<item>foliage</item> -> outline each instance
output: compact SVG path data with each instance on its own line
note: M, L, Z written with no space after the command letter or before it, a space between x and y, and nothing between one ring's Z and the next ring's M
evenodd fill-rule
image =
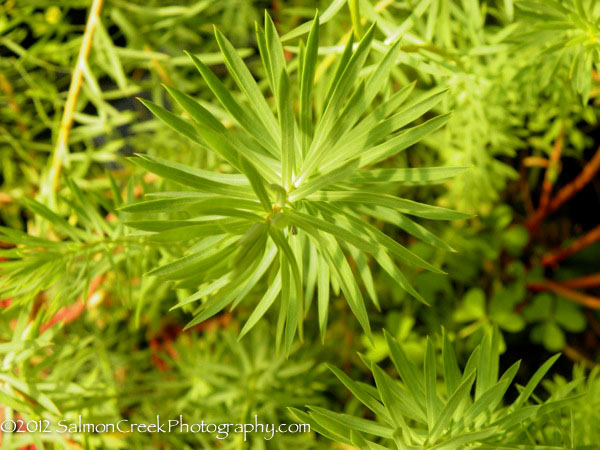
M312 424L315 429L328 438L364 449L392 448L405 449L429 448L446 449L469 447L494 448L517 445L546 445L545 427L552 423L557 411L578 397L569 395L582 380L577 380L562 389L556 389L547 401L530 400L537 386L556 360L558 355L549 359L536 371L513 402L505 405L502 401L519 369L520 362L513 363L500 377L499 372L499 337L495 328L493 333L486 333L482 341L468 359L464 371L460 372L452 345L445 334L442 341L441 370L437 369L438 355L431 340L427 341L423 371L413 364L396 340L386 333L386 339L392 361L401 381L395 379L368 358L362 358L373 374L376 387L354 381L337 368L329 366L331 370L354 396L375 415L376 421L330 411L317 406L310 407L308 414L296 409L291 409L299 419ZM438 393L438 372L443 374L443 396ZM573 436L563 436L563 444L572 444Z
M81 414L83 423L100 424L127 420L131 423L155 423L157 414L165 422L185 417L186 423L254 423L254 414L260 422L278 425L293 419L284 411L287 406L323 401L318 393L323 387L316 379L321 370L314 370L315 362L306 351L293 348L293 360L275 354L270 333L265 327L259 327L250 334L244 345L238 345L232 332L217 330L181 334L172 342L168 336L157 336L158 348L137 349L132 359L121 340L130 335L122 319L107 323L103 330L94 330L94 323L83 328L89 335L78 342L55 344L56 334L51 329L33 340L30 327L26 328L26 315L21 315L13 340L1 346L4 364L2 377L3 389L0 393L3 405L18 411L22 420L49 420L54 426L62 422L66 425L77 424ZM231 431L231 438L223 441L223 433L170 433L168 444L181 448L201 445L208 448L219 442L226 442L229 448L238 448L244 437ZM55 441L68 445L68 435L50 436L46 434L7 434L4 443L9 449L33 444L41 448ZM284 448L289 445L310 448L310 440L302 435L281 435L272 448ZM126 440L128 446L150 447L152 436L146 433L130 433ZM102 446L104 441L101 435L89 435L89 444ZM265 434L247 434L249 442L261 443ZM16 415L4 418L16 420ZM42 380L40 371L46 372Z
M308 448L595 448L599 440L600 277L599 150L599 3L592 0L193 0L185 3L172 0L7 0L0 5L0 420L31 420L146 423L183 417L186 423L215 422L311 423L311 432L218 436L214 433L0 433L1 448Z
M529 321L538 323L531 331L531 340L542 343L548 350L559 350L563 348L565 344L565 336L563 330L573 332L580 332L585 329L586 323L585 315L574 305L566 300L547 293L540 293L533 298L531 304L526 307L523 311L524 318Z
M287 352L311 298L318 277L320 331L324 335L327 318L330 282L340 287L350 307L368 336L370 329L364 301L342 249L347 249L359 265L364 283L374 290L366 257L368 253L405 290L426 304L393 262L392 255L404 263L434 271L439 270L360 218L361 214L381 218L432 244L447 249L444 243L405 215L437 220L465 219L464 214L388 195L380 185L425 185L439 182L462 172L463 168L431 168L359 170L397 154L445 123L447 116L438 116L414 127L403 128L437 105L444 92L434 91L408 101L414 85L409 85L371 111L367 110L388 75L400 47L392 44L368 79L357 82L375 32L372 26L353 52L353 39L349 40L327 93L321 113L313 126L311 98L318 46L319 17L314 19L303 57L299 62L299 121L293 115L291 86L283 50L270 17L266 16L264 30L258 28L257 39L272 93L277 102L278 120L274 118L254 79L227 39L217 30L216 37L232 77L248 99L249 108L240 103L199 59L191 57L211 90L242 130L228 130L202 105L171 86L167 88L174 99L196 122L193 126L154 103L144 102L159 119L185 136L215 151L242 175L212 173L145 155L133 161L143 168L196 191L161 193L160 198L125 206L121 211L137 214L140 219L126 222L127 226L152 233L147 238L160 243L197 239L185 255L148 273L198 290L175 307L183 307L208 296L206 302L194 311L196 317L188 326L203 322L230 304L237 305L266 273L272 281L241 334L247 332L281 294L277 343L284 337Z

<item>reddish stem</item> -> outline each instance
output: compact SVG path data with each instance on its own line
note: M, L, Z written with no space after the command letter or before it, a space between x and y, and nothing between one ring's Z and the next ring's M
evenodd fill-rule
M547 162L540 198L537 209L532 217L528 220L526 224L529 230L532 235L536 233L540 224L547 213L555 177L554 175L559 162L563 147L565 128L563 126L554 144L550 158Z
M542 264L545 266L550 266L555 265L564 259L581 250L588 247L596 242L600 240L600 225L599 225L575 241L569 246L554 253L547 254L542 257Z
M555 142L549 162L544 178L538 208L541 210L546 210L550 201L552 190L556 176L557 167L559 163L563 148L565 128L563 126Z
M589 183L600 169L600 146L594 155L575 179L565 186L552 198L544 209L538 208L534 216L529 218L525 224L532 234L536 232L540 224L546 216L550 215L559 208L567 201Z
M578 176L571 182L560 190L552 200L548 208L548 214L552 213L589 183L600 169L600 148L598 148L592 159L588 162Z
M586 276L568 280L561 281L560 284L566 287L576 289L583 289L596 287L600 286L600 272L595 274Z
M549 280L544 280L543 282L537 283L528 283L527 287L534 291L550 291L562 296L567 299L576 303L578 303L592 309L600 309L600 298L593 296L565 287L559 283Z

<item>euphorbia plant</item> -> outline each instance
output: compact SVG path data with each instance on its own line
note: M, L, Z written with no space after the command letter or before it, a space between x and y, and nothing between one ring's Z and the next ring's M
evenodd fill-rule
M277 343L283 338L288 351L317 287L320 330L323 335L326 327L330 284L341 289L349 306L367 334L371 334L365 303L347 256L351 256L369 293L374 291L366 255L372 256L394 281L420 301L426 302L413 288L394 261L434 271L440 271L365 220L369 216L393 224L425 242L444 249L451 248L409 216L438 220L463 219L466 214L401 198L383 192L385 185L418 185L438 183L462 172L465 168L405 168L375 169L374 165L401 152L447 122L448 115L437 116L413 125L445 96L441 89L414 96L414 83L402 87L388 98L372 106L400 51L399 43L391 44L368 77L361 76L373 42L376 27L372 26L356 46L351 38L346 45L325 96L322 110L313 109L313 89L319 44L319 17L314 18L306 46L301 42L295 89L280 39L268 14L263 29L257 26L257 42L277 113L273 111L253 76L228 40L216 29L215 35L231 76L244 95L246 102L230 91L199 58L189 54L205 81L235 124L229 129L193 98L170 86L165 88L193 121L186 120L152 102L142 101L163 122L194 141L218 153L230 165L231 173L216 173L141 154L132 162L158 175L192 189L186 191L159 193L146 201L124 207L123 212L136 213L141 220L128 220L128 226L150 233L149 239L164 242L192 241L185 256L155 269L148 274L179 283L175 286L195 289L195 293L175 306L182 307L204 299L189 327L205 320L230 305L236 306L263 277L269 277L269 286L240 334L246 334L280 296Z
M367 419L314 406L309 407L309 413L293 408L289 408L300 421L311 424L314 430L332 440L363 449L387 449L410 450L425 449L446 450L462 448L534 448L557 441L571 445L552 448L572 448L573 442L588 439L563 435L554 436L546 432L561 420L561 409L580 397L571 392L580 387L581 377L562 389L554 389L549 399L542 401L533 393L560 355L554 355L542 364L520 390L516 399L511 403L505 402L505 395L513 383L520 366L520 361L515 362L500 377L499 368L499 335L495 327L491 332L485 334L468 359L462 372L459 367L453 346L445 333L441 343L441 357L438 358L432 339L427 339L423 369L412 362L400 344L389 333L385 336L391 359L400 379L393 378L374 362L363 356L362 360L373 374L375 386L355 381L335 367L328 367L376 420ZM438 391L439 384L445 388L442 396ZM442 381L438 383L438 373L443 374Z

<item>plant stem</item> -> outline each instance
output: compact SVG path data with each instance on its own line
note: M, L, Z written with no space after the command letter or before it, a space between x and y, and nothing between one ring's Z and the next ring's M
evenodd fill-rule
M575 241L565 249L562 249L554 253L547 254L542 256L542 264L545 266L550 266L558 264L560 261L600 240L600 224Z
M550 291L562 296L567 299L576 303L578 303L592 309L600 309L600 298L596 297L573 290L551 280L544 280L543 282L535 283L528 283L527 287L534 291Z
M566 287L575 289L577 288L582 289L595 287L600 286L600 272L595 274L568 280L561 281L560 285L561 284Z
M553 187L557 174L557 169L562 151L564 142L565 126L563 125L555 142L551 156L547 164L545 173L538 207L533 216L527 221L527 226L531 234L534 235L538 230L543 218L547 215L547 211L549 207Z
M76 64L73 73L60 125L57 142L51 160L51 164L48 175L48 180L44 187L46 190L45 194L50 197L50 204L53 206L55 202L55 198L62 166L66 159L68 154L68 141L73 122L73 117L77 100L82 84L84 70L87 65L87 61L92 44L92 40L95 28L99 18L103 3L103 0L93 0Z
M563 125L555 142L553 149L545 175L542 187L542 192L540 196L539 209L544 210L547 208L550 201L553 186L557 176L558 166L563 149L565 130L564 124Z
M589 183L600 169L600 147L599 147L593 157L585 166L579 175L571 182L560 190L550 203L547 214L551 214L552 213Z
M591 181L600 169L600 146L594 155L575 179L561 189L554 197L544 209L538 208L534 216L529 218L525 223L531 233L535 232L544 218L555 211L584 187Z

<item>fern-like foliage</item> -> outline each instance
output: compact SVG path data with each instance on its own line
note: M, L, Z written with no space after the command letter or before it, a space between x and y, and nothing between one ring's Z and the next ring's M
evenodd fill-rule
M416 366L395 339L386 332L386 339L392 361L401 380L393 378L379 366L366 358L361 357L373 373L376 387L353 380L340 370L332 366L328 367L363 405L375 416L376 420L366 419L311 406L308 413L291 407L298 420L311 424L312 429L335 441L365 449L405 449L510 448L531 448L549 442L543 433L559 416L558 411L579 396L571 394L581 380L572 382L567 388L555 391L547 401L540 401L533 392L560 355L555 355L541 365L524 387L520 387L516 400L504 405L503 400L519 369L520 361L513 364L499 378L499 333L495 330L485 335L468 360L464 371L460 371L452 344L444 333L440 359L436 353L433 342L428 339L423 370ZM443 395L438 389L438 371L443 373ZM437 370L438 358L442 361L442 371Z
M185 256L153 270L150 275L178 282L177 287L194 288L196 292L175 306L183 307L205 298L190 326L203 321L230 305L236 306L264 276L271 283L240 334L244 335L280 297L277 343L284 341L286 350L290 348L317 286L321 334L325 333L330 284L340 289L365 332L371 334L365 303L347 256L351 256L376 304L377 300L367 260L369 254L402 288L425 303L396 265L394 258L402 263L439 272L436 268L363 219L365 215L388 222L432 245L449 250L448 246L408 216L439 220L463 219L466 214L401 198L385 193L387 186L436 184L464 171L464 168L427 168L369 169L374 165L408 148L447 121L448 115L434 117L415 126L408 126L436 106L445 93L439 90L412 97L414 83L403 87L376 107L369 108L398 58L399 44L391 45L368 77L361 76L376 30L372 26L356 46L352 39L347 43L320 109L313 108L312 95L319 44L319 18L315 18L298 60L297 92L293 88L293 81L280 39L269 16L265 17L265 30L257 25L257 42L276 109L276 116L248 68L227 39L217 30L215 35L230 73L243 95L233 94L201 60L190 55L203 78L234 124L229 129L199 102L171 86L165 88L193 121L185 120L152 102L143 102L163 122L194 141L215 151L227 162L233 173L216 173L141 154L133 162L162 177L192 189L185 192L160 193L159 197L123 208L125 212L138 214L139 219L126 222L129 226L150 234L149 239L165 243L192 241Z

